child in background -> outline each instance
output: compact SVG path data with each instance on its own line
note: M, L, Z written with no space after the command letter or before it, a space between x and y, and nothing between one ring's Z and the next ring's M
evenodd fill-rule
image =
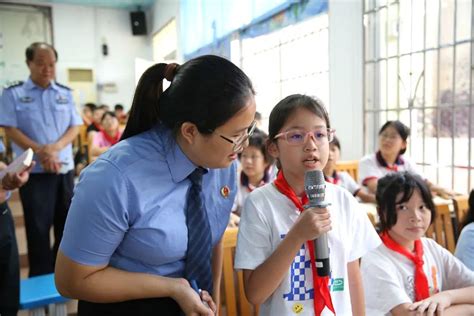
M388 121L379 129L379 149L376 153L367 155L360 160L359 167L359 176L361 184L367 187L369 192L375 194L377 187L377 183L378 179L390 173L407 171L419 175L424 178L430 190L444 198L450 198L454 193L431 182L422 175L418 170L415 163L410 160L405 154L407 147L407 140L410 134L410 129L400 121L396 120L394 121Z
M375 203L375 195L370 193L366 192L365 188L361 188L351 176L347 172L343 171L337 171L336 166L340 156L341 145L338 139L335 135L329 146L329 158L327 163L323 170L325 177L326 181L343 187L349 191L353 196L360 198L361 201Z
M254 134L249 139L249 146L244 149L239 155L241 165L241 169L239 177L240 181L230 220L229 227L237 227L240 219L241 211L245 201L249 194L255 189L273 180L270 171L274 159L266 152L266 142L269 136L261 130L255 129Z
M474 271L474 190L471 190L469 198L469 208L468 212L462 221L460 228L462 229L456 247L455 256L461 260L467 267Z
M306 171L323 169L328 159L330 142L333 136L327 112L321 102L308 96L296 94L286 97L275 106L270 116L268 150L271 156L276 159L279 172L276 180L253 191L247 199L243 209L239 231L235 262L235 269L243 269L246 296L251 303L260 305L260 315L331 315L360 315L364 314L364 297L359 268L359 258L367 252L380 244L380 240L366 215L358 211L358 203L350 193L338 186L326 182L325 200L332 204L326 208L303 208L309 202L304 190L304 179ZM317 276L314 258L313 240L324 233L328 233L331 272L330 276L323 277Z
M122 132L120 128L119 122L114 112L109 111L104 113L101 122L102 129L94 134L91 146L90 155L91 153L91 161L95 161L99 156L105 152L112 146L119 142L122 135Z
M415 315L415 311L423 315L426 311L430 316L434 313L446 315L465 315L474 313L474 272L470 270L447 250L440 246L435 240L423 237L435 216L435 209L430 190L422 178L414 174L405 172L391 174L379 179L376 197L380 220L382 245L362 258L362 264L361 268L366 296L367 314L372 315Z

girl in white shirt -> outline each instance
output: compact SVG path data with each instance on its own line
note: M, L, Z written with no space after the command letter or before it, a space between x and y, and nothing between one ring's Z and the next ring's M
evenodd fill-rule
M474 311L474 272L468 269L465 265L432 239L423 237L435 216L435 209L430 192L424 180L418 176L407 172L390 174L379 180L376 197L380 221L382 245L362 258L361 269L366 297L367 315L415 315L415 311L422 315L436 313L446 315L472 315Z
M251 192L257 188L273 180L271 169L272 169L273 159L266 150L266 142L268 138L267 134L259 129L255 129L254 133L249 139L249 145L239 155L239 160L241 165L241 169L239 173L239 184L237 194L232 211L239 216L240 216L242 208L246 199Z
M252 304L260 304L260 315L339 315L364 315L364 297L359 268L359 258L371 249L379 245L380 241L367 216L358 209L358 203L352 195L341 187L326 182L326 200L333 204L325 208L303 208L308 201L304 188L305 171L323 169L328 159L330 142L333 136L327 112L321 102L308 96L298 94L289 96L278 103L270 114L268 151L277 161L279 172L275 181L253 191L246 200L242 213L236 252L235 269L243 269L246 296ZM317 276L314 257L314 239L325 233L328 233L328 242L331 272L329 276Z
M430 190L446 198L454 194L450 190L437 186L425 178L417 168L415 163L411 161L408 157L404 156L407 148L407 140L410 134L410 130L406 125L396 119L395 121L387 121L381 128L379 132L379 150L375 153L367 155L360 160L359 167L359 180L362 185L367 187L368 191L375 194L378 180L389 173L406 171L417 174L424 178Z

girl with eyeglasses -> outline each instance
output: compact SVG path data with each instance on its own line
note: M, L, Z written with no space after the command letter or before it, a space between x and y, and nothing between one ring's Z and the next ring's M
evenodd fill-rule
M423 179L417 175L406 172L389 174L379 180L376 197L383 244L362 258L361 269L366 296L367 315L472 315L474 311L474 273L448 251L432 239L423 237L429 226L434 222L435 208L430 190Z
M326 183L325 200L332 204L325 208L303 208L309 202L304 189L304 180L306 171L323 169L328 159L329 147L333 134L327 112L320 101L308 96L296 94L287 97L278 103L271 112L269 124L269 139L266 150L276 159L279 171L275 181L253 191L247 199L242 212L235 261L235 269L243 269L246 296L252 304L260 304L260 315L351 315L364 315L364 297L359 268L359 258L367 252L380 244L380 240L368 218L364 213L359 211L358 203L348 191L330 183ZM329 277L321 277L317 275L314 257L313 241L323 233L328 233L328 244L330 256L331 273Z
M236 158L246 146L255 126L254 120L256 108L252 83L240 69L224 58L208 55L195 58L181 65L160 63L149 68L142 76L136 89L129 119L121 140L101 156L82 173L71 205L57 259L55 274L57 287L64 296L79 299L78 315L215 315L219 299L222 256L222 236L227 226L236 191ZM166 91L162 90L163 78L171 82Z
M92 140L90 153L91 155L91 161L95 161L99 156L108 150L119 141L122 135L122 131L121 131L118 118L114 112L109 111L104 113L102 117L101 122L102 129L94 134Z
M413 173L423 176L416 166L416 164L405 155L407 147L407 140L410 134L410 130L406 125L396 119L395 121L387 121L380 129L379 134L379 148L376 153L367 155L360 160L359 167L359 177L360 183L368 189L369 193L375 194L377 187L378 179L390 173L407 171ZM425 178L425 180L431 191L436 193L443 197L448 198L454 194L451 190L446 189L434 184Z
M266 150L266 142L268 138L268 134L256 128L253 135L249 137L249 144L239 155L239 159L241 167L238 178L239 182L237 194L234 204L229 225L230 227L234 227L238 226L242 209L246 199L253 190L266 184L273 180L272 168L273 166L273 159Z

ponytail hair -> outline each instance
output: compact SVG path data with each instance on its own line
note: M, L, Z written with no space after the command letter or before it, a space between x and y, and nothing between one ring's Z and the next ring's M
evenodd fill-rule
M136 88L128 121L121 140L136 135L149 129L159 121L158 114L158 100L163 92L163 87L164 71L167 65L168 64L160 63L152 66L145 71L141 77Z
M149 129L158 123L163 124L176 134L179 129L184 122L190 122L196 125L201 134L210 134L218 127L224 124L238 112L247 105L248 99L255 94L251 81L242 70L224 58L212 55L205 55L190 60L181 66L174 64L157 64L147 69L140 79L136 89L127 125L123 134L122 139L136 135ZM162 83L165 78L172 82L164 92Z

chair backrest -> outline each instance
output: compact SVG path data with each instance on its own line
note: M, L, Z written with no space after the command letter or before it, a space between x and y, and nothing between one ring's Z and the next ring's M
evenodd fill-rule
M244 290L243 279L243 271L234 271L234 256L237 239L238 228L227 228L224 234L223 241L224 254L223 257L223 285L225 305L225 315L230 316L250 316L257 315L258 311L258 308L253 308L246 298ZM222 303L219 315L224 315L222 311Z
M80 126L79 133L79 138L80 144L79 142L81 152L82 154L86 154L88 149L87 129L87 125L84 124Z
M444 247L452 253L454 253L455 249L455 241L453 228L450 209L448 204L436 204L436 216L434 221L432 225L428 229L425 236L435 239L437 243Z
M469 197L466 195L459 195L461 196L456 196L452 199L453 201L455 213L458 224L463 222L464 219L468 212L469 207L468 202Z
M357 160L352 160L348 161L338 161L336 165L336 170L339 171L344 171L348 173L357 183L358 181L358 171L359 161Z

